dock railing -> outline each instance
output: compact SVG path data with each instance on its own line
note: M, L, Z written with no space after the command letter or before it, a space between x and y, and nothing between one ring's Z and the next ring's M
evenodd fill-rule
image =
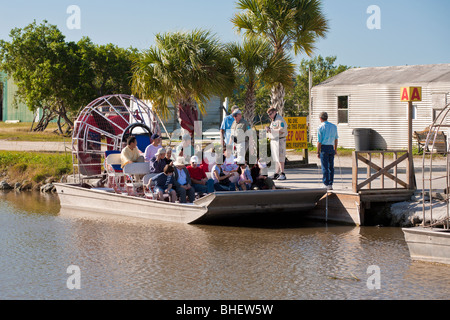
M377 150L373 151L354 151L352 157L353 157L352 170L352 186L353 192L357 193L367 191L411 190L415 188L413 167L410 163L410 158L408 152L405 150L392 150L380 151ZM359 174L360 168L359 164L361 162L364 164L367 170L367 178L360 182ZM402 168L406 168L406 178L404 174L400 175L399 166L402 162ZM375 157L381 162L379 165L373 162L376 154L379 154L379 157ZM388 178L393 181L393 187L391 183L387 184L384 178ZM389 160L394 160L391 162L386 164Z

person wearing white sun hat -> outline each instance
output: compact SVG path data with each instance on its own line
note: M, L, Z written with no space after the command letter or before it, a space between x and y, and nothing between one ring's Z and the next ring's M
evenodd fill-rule
M177 157L173 164L175 168L174 174L175 182L175 189L180 199L180 203L186 203L186 197L187 195L191 204L195 199L195 191L191 184L191 179L188 171L185 165L185 157Z

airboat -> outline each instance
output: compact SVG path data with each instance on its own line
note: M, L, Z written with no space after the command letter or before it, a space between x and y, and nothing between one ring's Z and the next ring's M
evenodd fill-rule
M427 129L428 133L423 151L422 166L422 223L420 226L402 229L410 252L411 259L421 261L450 264L450 205L449 201L450 181L450 166L449 145L447 139L449 133L450 125L447 121L447 117L450 110L450 104L448 104L438 115L431 125ZM439 151L438 144L442 144L442 135L445 145L444 152L446 156L446 170L433 170L433 159L436 152ZM442 191L434 188L438 181L445 187Z
M129 135L136 136L139 150L143 152L151 142L152 133L157 133L168 138L171 145L172 140L162 121L149 105L133 96L119 94L104 96L96 99L82 109L74 123L72 143L73 174L66 183L54 183L59 198L62 211L66 209L72 212L84 211L109 215L151 219L184 223L197 223L230 217L237 218L243 217L257 219L263 215L273 215L275 218L292 214L296 216L313 209L322 196L326 194L326 189L285 189L236 192L216 192L197 199L191 204L174 203L156 200L151 191L142 191L150 174L148 163L135 163L126 165L122 170L120 166L120 152L125 145ZM107 184L99 186L89 182L107 178Z

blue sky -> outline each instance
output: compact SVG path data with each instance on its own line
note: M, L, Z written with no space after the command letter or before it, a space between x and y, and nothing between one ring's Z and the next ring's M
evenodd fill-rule
M89 36L96 44L112 43L124 47L147 48L153 44L155 34L161 32L185 30L200 28L211 30L224 42L238 41L242 38L237 34L230 20L236 11L235 0L126 0L69 0L0 0L1 11L0 26L0 39L8 40L10 29L17 27L23 27L35 20L39 23L45 19L59 27L68 40L77 41L83 36ZM325 39L319 41L314 55L330 56L335 54L338 58L337 63L352 66L362 67L423 64L450 63L450 20L447 16L450 12L450 0L323 0L324 11L330 22L330 31ZM80 30L69 30L66 23L70 15L66 12L69 5L77 5L81 11ZM380 7L380 29L370 30L367 26L367 21L372 15L366 11L371 4ZM306 55L299 55L295 59L298 63Z

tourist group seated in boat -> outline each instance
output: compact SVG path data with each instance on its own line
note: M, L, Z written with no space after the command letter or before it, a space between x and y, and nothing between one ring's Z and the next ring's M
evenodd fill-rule
M180 203L192 203L197 196L199 198L210 193L225 191L239 191L252 190L275 189L275 185L272 179L262 174L259 162L251 167L250 169L246 162L231 156L218 156L210 172L211 179L205 170L209 165L199 165L199 160L197 156L192 156L187 167L185 157L177 157L177 159L169 164L165 162L164 152L164 148L160 148L153 160L154 164L150 164L153 173L158 174L148 182L146 188L152 188L157 189L157 200L163 200L164 193L169 195L169 199L173 202L173 194L176 193ZM157 180L165 184L157 187L151 183ZM158 165L158 161L164 164L164 170L159 170L163 165Z
M201 162L196 154L188 159L182 156L182 152L177 151L177 159L173 160L171 147L162 147L160 135L154 134L151 139L152 143L146 148L144 155L145 161L148 165L148 171L136 176L141 180L140 185L148 192L144 195L151 195L153 199L163 200L168 199L172 202L191 203L196 199L215 192L276 189L274 181L260 170L264 167L259 161L250 167L243 158L235 158L230 150L225 150L224 154L217 154L214 159L203 156ZM130 136L128 147L122 151L122 167L131 163L142 161L142 156L137 159L139 151L135 145L135 139ZM133 154L131 158L128 153Z

